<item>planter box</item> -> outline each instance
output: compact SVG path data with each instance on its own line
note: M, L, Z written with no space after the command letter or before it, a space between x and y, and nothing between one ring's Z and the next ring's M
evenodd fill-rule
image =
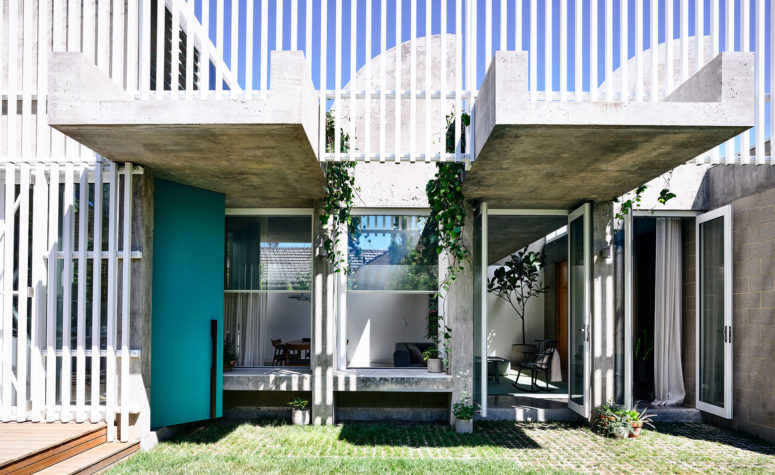
M443 360L436 358L429 358L427 361L427 368L429 373L439 373L443 372Z
M473 432L473 420L469 420L455 419L455 429L458 434L467 434Z
M292 409L291 413L292 417L292 423L295 425L309 425L311 417L310 416L310 409Z

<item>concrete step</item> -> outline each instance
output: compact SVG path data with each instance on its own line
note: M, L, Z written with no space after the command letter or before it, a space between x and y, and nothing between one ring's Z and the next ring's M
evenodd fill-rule
M483 418L477 415L475 420L498 421L534 422L557 421L571 422L580 420L578 415L568 408L541 408L526 406L517 406L509 408L487 408L487 417Z
M93 474L109 467L121 460L131 455L139 450L139 442L112 442L99 445L67 459L61 461L39 472L43 474Z

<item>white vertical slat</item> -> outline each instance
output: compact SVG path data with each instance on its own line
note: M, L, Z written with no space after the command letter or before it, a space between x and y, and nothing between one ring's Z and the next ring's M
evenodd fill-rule
M522 39L523 31L523 4L522 0L515 0L515 10L514 14L515 22L515 51L522 51L523 49Z
M765 139L765 60L766 53L765 48L765 20L766 16L765 9L764 0L756 0L756 6L755 17L756 21L755 30L755 35L756 44L755 48L756 68L755 66L756 110L755 131L756 143L755 156L757 165L764 165L766 162Z
M746 52L750 52L750 0L740 0L741 4L741 51ZM751 164L750 147L751 130L743 132L740 136L740 140L741 164Z
M223 72L224 62L221 60L224 53L224 0L216 0L216 35L215 52L216 58L214 58L215 68L215 95L216 99L219 99L223 90L224 70Z
M455 29L456 43L456 66L455 105L454 112L455 116L460 115L462 108L463 75L465 72L463 69L463 43L462 0L456 0L456 21ZM461 121L455 121L453 126L454 130L454 152L456 161L460 161L460 149L459 145L461 138ZM447 127L445 126L441 135L442 149L442 161L446 160L446 133ZM467 40L466 44L470 43Z
M306 7L305 24L305 55L307 63L308 71L312 71L312 25L313 27L312 14L313 11L312 6L312 0L305 0ZM369 8L371 2L367 2L369 4Z
M94 49L95 41L94 28L95 12L94 8L96 0L82 0L82 13L83 17L82 22L82 40L83 42L82 51L92 64L95 60L95 53Z
M4 329L11 328L5 324L6 316L12 314L6 310L6 302L13 297L6 290L6 281L5 276L10 274L5 270L10 259L5 259L7 242L6 238L6 221L5 217L6 213L6 193L9 189L5 184L5 180L2 180L3 192L0 192L0 267L0 299L0 329L0 421L6 421L6 401L10 401L10 396L6 398L5 393L5 388L9 383L5 383L11 379L6 377L6 366L3 362L11 360L6 358L6 349L11 347L6 344L5 337L7 333ZM0 9L0 36L2 33L2 9ZM0 170L0 175L4 175L8 172L5 167ZM0 87L2 82L0 79Z
M381 163L385 163L385 154L386 140L385 136L386 124L386 97L385 93L386 83L386 60L385 56L386 48L386 32L387 2L381 1L380 4L380 48L379 53L380 63L380 99L379 122L379 159Z
M705 63L704 52L704 0L702 1L695 1L695 39L699 40L695 42L695 72L699 71Z
M97 65L104 73L109 73L109 63L110 41L111 36L109 23L110 7L110 0L103 0L98 2L97 7L97 56Z
M334 60L335 64L334 73L334 102L338 108L340 107L342 80L342 0L336 0L335 7L335 43ZM333 151L336 161L340 161L341 140L340 117L342 115L341 111L337 111L334 115L334 149Z
M123 217L122 288L121 335L121 369L120 402L121 411L120 426L120 438L123 443L129 440L128 428L129 384L129 346L131 287L131 247L132 201L132 162L126 162L125 167L123 206Z
M629 20L628 1L624 1L620 3L620 33L619 37L620 45L620 64L621 86L621 101L626 102L630 100L629 89Z
M201 96L204 100L209 97L210 83L210 54L209 49L210 39L209 34L210 0L202 0L202 30L204 37L200 39L201 50L200 55L200 88ZM269 0L261 0L265 2Z
M7 96L10 100L7 101L7 134L6 138L7 144L7 155L10 160L17 158L17 123L18 63L18 33L17 29L18 23L18 3L15 1L10 1L8 5L8 25L7 52L8 64Z
M635 102L643 102L643 33L643 0L636 0L635 5L635 64L636 68L635 83Z
M149 98L151 71L150 41L151 35L150 26L151 8L150 1L144 0L142 4L140 27L141 29L141 67L139 84L140 98L145 99ZM116 7L120 9L124 2L120 2ZM120 41L122 37L116 37L116 41ZM206 11L203 9L203 15L206 15ZM114 43L114 50L117 48ZM203 43L203 50L206 46ZM120 44L117 49L121 49ZM206 3L208 0L202 0ZM128 81L128 72L127 74L127 83ZM127 63L127 68L130 66Z
M674 74L675 74L673 49L674 41L674 0L665 0L665 46L666 50L665 59L665 96L669 95L673 91L674 85Z
M106 373L106 423L108 431L108 441L116 440L116 427L114 423L117 403L116 399L117 387L116 349L117 343L116 337L117 321L117 249L118 185L118 167L117 163L112 163L109 170L109 200L108 223L108 237L107 310Z
M409 18L410 22L410 91L410 146L409 150L410 158L410 162L414 162L416 158L416 126L417 122L416 99L416 94L417 56L416 52L417 34L417 4L416 0L410 0L410 14Z
M61 346L62 352L60 388L61 392L60 396L62 409L61 418L65 422L71 419L71 336L72 300L73 264L73 203L74 199L73 170L73 164L69 162L65 166L65 177L63 203L62 207L63 211L62 250L64 254L64 267L62 275L62 297L63 301Z
M582 59L583 29L582 25L583 13L583 5L582 0L575 0L574 21L575 26L574 37L574 80L575 100L579 102L583 101L583 64Z
M560 7L560 68L559 72L560 78L560 101L564 102L567 101L567 93L568 73L567 69L568 57L568 38L567 40L568 32L568 2L561 2Z
M726 0L726 12L724 32L725 38L725 51L735 51L735 0ZM734 164L735 160L735 137L726 142L725 149L725 164ZM771 107L771 111L775 111L775 108ZM775 61L771 61L771 65L775 63Z
M531 101L536 101L538 97L537 68L537 59L538 55L537 42L537 0L531 0L530 7L530 20L529 31L530 35L529 56L529 66L530 76L529 80L530 86L530 95Z
M424 149L425 161L429 163L431 156L431 139L432 135L431 117L431 98L432 84L431 72L432 50L432 23L431 19L432 11L430 1L425 1L425 81L424 87L425 89L425 140ZM444 43L446 39L444 33L445 18L441 16L440 21L440 44ZM440 76L446 75L446 63L441 56L440 63L441 67ZM439 114L443 116L443 105L439 109ZM439 105L443 104L443 98L440 97ZM440 3L444 6L444 0Z
M12 370L12 326L13 304L13 289L14 261L12 257L14 253L15 219L15 166L8 162L5 167L5 197L4 228L3 237L4 241L3 294L3 308L2 317L3 321L2 350L3 371L2 376L2 395L0 417L4 423L11 419L12 405L12 382L14 378Z
M36 39L33 33L33 4L30 2L23 2L22 59L22 76L21 74L22 86L21 90L22 96L22 140L21 144L22 159L27 160L32 160L34 135L32 115L32 93L35 82L35 78L33 68L33 45Z
M230 61L229 66L232 76L238 82L239 60L239 0L232 0L231 12L230 45ZM231 98L235 98L238 96L240 89L237 83L230 85ZM246 83L246 88L248 87Z
M775 166L775 159L773 159L772 147L773 133L775 130L775 5L770 4L770 9L770 58L769 66L770 70L770 111L769 134L771 143L770 148L769 164ZM728 149L734 149L733 146L728 144L733 143L733 140L730 140L727 145Z
M402 49L401 45L402 41L402 6L403 0L399 0L395 2L395 20L395 44L396 48L395 63L396 67L395 72L395 135L394 139L395 157L395 162L398 163L401 159L401 127L402 123L401 108L402 103L401 98L402 69L401 71Z
M260 89L262 92L262 96L265 97L268 91L268 69L269 61L268 38L268 6L269 0L261 0L261 27L260 50Z
M372 2L367 0L365 15L365 52L364 56L365 62L365 76L366 80L365 89L366 92L364 104L365 109L364 116L364 129L363 127L365 161L370 162L371 146L371 103L372 77L371 73L372 53ZM350 139L354 142L354 138Z
M475 2L471 2L471 33L470 37L471 53L470 68L472 80L468 88L470 94L466 101L466 109L470 116L470 124L466 129L467 136L466 145L466 150L461 151L461 153L470 153L469 157L473 160L473 149L472 145L474 142L473 133L475 129L475 116L471 114L476 97L476 92L478 89L478 43L479 39L478 28L478 6ZM461 122L461 117L457 116L455 118L457 122ZM460 156L456 159L460 162Z
M38 45L44 45L37 48L37 70L38 74L37 81L37 110L47 110L47 93L49 38L49 33L48 10L50 7L48 0L41 0L38 4ZM50 149L51 129L47 125L47 118L45 114L36 114L37 121L36 128L37 136L36 155L40 160L44 160L50 156Z
M649 101L656 102L659 97L659 77L658 73L659 59L659 40L658 36L659 26L659 2L656 0L650 0L650 31L649 35L650 39L650 57L651 61L650 70L650 92Z
M439 102L438 131L438 141L439 161L443 162L446 161L446 136L447 126L446 122L447 86L447 59L448 55L447 46L447 36L449 33L450 22L448 16L448 4L447 0L442 0L440 10L441 13L439 26L440 32L440 64L444 65L440 71L439 80L440 95ZM458 28L454 37L456 48L455 52L456 56L455 65L455 82L461 75L461 60L457 59L457 55L462 53L462 34ZM455 89L454 109L456 113L460 110L458 104L459 100L459 91L454 84L450 85Z
M254 32L254 2L249 0L246 4L246 43L245 54L246 58L245 63L245 94L248 99L251 97L253 88L253 70L254 54L253 50ZM309 51L304 51L308 61Z
M138 42L141 36L139 30L140 25L138 19L139 14L138 10L139 6L136 2L129 2L127 9L127 45L126 62L127 90L134 92L138 90L140 86L140 82L149 82L150 76L141 76L138 71L139 67L139 53Z
M326 96L327 84L327 80L326 76L327 72L327 25L328 17L327 0L321 0L320 21L320 57L319 72L320 76L319 85L320 96L319 119L319 159L323 161L326 151L326 119L327 101Z
M186 16L187 27L186 42L185 46L186 50L185 79L185 83L184 87L185 91L185 100L192 100L194 93L194 30L191 19L195 18L193 7L194 3L186 1L186 7L188 10ZM252 5L252 2L248 2L248 5ZM247 64L251 64L249 60Z
M91 363L91 392L90 396L91 406L91 421L97 423L100 419L99 409L100 403L100 356L102 311L101 313L102 277L102 225L103 175L102 160L101 158L96 161L94 176L93 241L92 282L92 306Z
M545 42L544 73L545 77L545 87L546 101L553 101L553 64L552 55L553 57L552 27L553 17L552 8L553 0L545 0L545 26L544 24Z
M357 71L357 46L358 42L357 35L357 0L351 0L350 15L350 59L349 63L350 69L350 101L349 114L350 116L348 133L350 138L349 147L349 156L351 161L355 161L355 129L356 107L357 103L356 101L357 79L356 75Z
M283 14L284 0L276 0L276 8L275 21L273 22L275 26L275 50L279 51L283 50L284 32L284 16Z
M85 378L86 366L85 355L86 333L86 297L87 267L88 205L88 170L84 167L80 171L78 210L78 229L79 233L78 240L77 267L78 271L77 300L76 349L76 422L82 422L86 419L85 406Z
M121 0L113 0L113 7L110 16L111 21L110 28L112 37L110 42L112 47L110 58L110 74L114 81L121 86L125 86L124 77L124 32L124 2ZM145 49L142 53L145 54Z
M19 260L17 272L17 358L16 385L16 411L17 421L22 422L27 419L27 358L28 282L29 199L30 177L30 169L28 163L22 163L19 168L20 176L19 208L18 251ZM13 234L6 237L13 241Z
M156 24L156 29L154 33L156 36L156 50L155 89L157 98L162 98L164 94L164 39L165 13L166 1L157 1Z
M689 20L689 13L688 0L681 0L680 9L680 46L681 50L680 73L680 79L682 83L688 79L689 61L689 32L688 28Z
M590 101L594 102L598 100L598 38L597 34L598 30L598 0L591 0L590 3L590 82Z
M613 90L614 86L613 81L613 8L611 0L605 0L605 56L604 62L605 72L605 85L606 83L605 97L606 101L611 102L613 99Z
M508 19L507 0L501 0L500 4L499 15L500 22L499 29L499 45L498 50L504 51L508 50L507 37L507 17Z
M58 290L61 284L58 271L57 245L59 240L59 165L53 161L50 166L48 193L48 241L47 245L48 255L48 274L46 316L46 422L53 422L56 416L54 409L56 401L56 366L57 359L56 355L57 303Z
M45 373L43 363L43 355L41 348L45 341L46 321L46 265L45 260L46 250L48 207L48 186L43 162L38 162L35 167L35 180L33 192L32 225L32 252L31 273L33 290L30 314L31 318L30 333L30 378L31 420L35 422L44 420L43 411L45 404Z
M485 1L485 29L484 33L485 39L485 55L484 60L485 74L489 67L491 61L493 49L492 43L493 39L492 18L493 14L492 9L492 4L494 0ZM472 0L475 9L478 6L476 0Z
M719 6L720 0L715 1L711 1L710 5L711 10L710 15L711 53L709 57L714 58L719 54L719 23L720 19L719 12ZM720 147L716 146L711 151L710 155L712 164L720 164Z
M171 36L171 51L170 74L170 96L173 100L178 98L178 92L181 86L179 81L180 53L180 12L183 0L172 0Z
M291 0L291 15L290 50L297 50L298 38L298 0Z
M81 8L80 2L67 2L67 20L64 25L67 29L67 51L74 52L80 52L80 33L81 35L80 26L80 6ZM14 16L9 14L9 18L14 18ZM15 2L11 2L12 6Z

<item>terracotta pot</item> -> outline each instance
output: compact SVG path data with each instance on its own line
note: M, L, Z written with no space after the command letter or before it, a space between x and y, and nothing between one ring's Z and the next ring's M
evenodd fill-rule
M458 434L467 434L473 432L473 420L469 420L455 419L455 429Z
M443 372L443 360L438 358L429 358L427 361L427 368L429 373L439 373Z
M631 438L638 438L641 432L643 423L639 422L633 422L632 425L632 430L629 436Z

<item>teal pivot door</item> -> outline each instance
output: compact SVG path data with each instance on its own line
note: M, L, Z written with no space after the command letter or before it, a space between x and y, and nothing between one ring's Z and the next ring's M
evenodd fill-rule
M217 417L222 414L222 371L223 285L225 208L224 195L157 179L154 183L154 204L151 387L151 426L158 427L207 419L210 415L212 351L211 320L217 320L216 379L215 404Z

